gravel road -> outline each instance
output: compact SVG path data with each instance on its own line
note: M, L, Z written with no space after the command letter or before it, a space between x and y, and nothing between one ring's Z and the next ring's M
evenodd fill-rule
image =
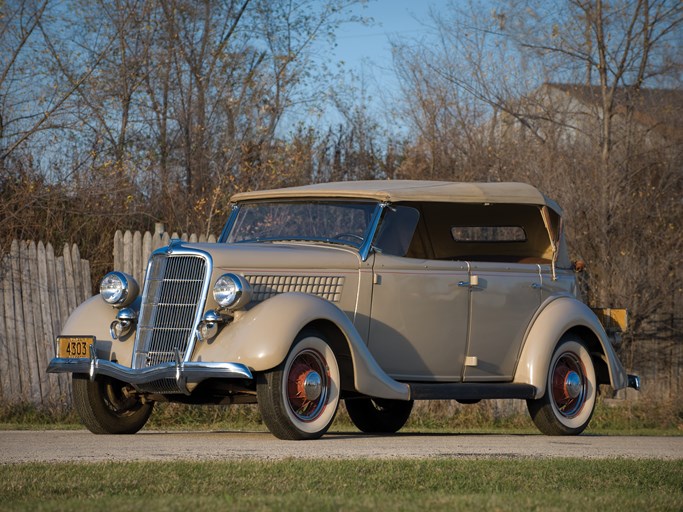
M391 459L400 458L549 458L553 457L659 459L683 459L683 437L635 437L607 436L549 437L540 435L400 434L392 436L369 436L359 433L331 433L319 440L301 442L281 441L266 433L214 431L208 432L166 432L144 431L132 436L94 435L85 431L1 431L0 436L0 464L32 462L92 462L115 461L206 460L230 460L253 459L264 460L320 458L348 459L355 458Z

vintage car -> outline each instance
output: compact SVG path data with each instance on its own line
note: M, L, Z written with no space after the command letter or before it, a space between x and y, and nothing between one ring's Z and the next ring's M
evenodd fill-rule
M157 401L209 404L258 403L264 424L280 439L315 439L326 433L343 398L352 422L366 433L398 432L408 419L415 400L452 399L471 404L482 399L525 399L536 427L548 435L580 434L592 418L600 383L615 389L640 386L638 377L625 372L614 351L611 338L594 311L582 302L563 236L560 207L531 186L519 183L463 183L396 180L330 183L233 195L232 211L217 244L175 241L151 254L142 291L131 276L115 270L101 279L100 294L83 303L70 317L57 341L57 354L47 371L73 373L73 403L86 427L94 433L131 434L144 427ZM620 318L601 309L601 318Z

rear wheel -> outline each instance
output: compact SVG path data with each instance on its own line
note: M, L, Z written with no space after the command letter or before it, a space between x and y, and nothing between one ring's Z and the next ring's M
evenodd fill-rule
M129 393L130 389L125 383L112 378L99 376L92 382L86 374L74 374L72 379L73 385L73 400L74 406L82 422L94 434L133 434L137 432L145 425L153 410L153 403L144 403L134 394Z
M554 352L550 362L545 393L542 398L527 401L528 410L535 424L540 431L548 435L576 435L581 433L589 423L594 411L597 391L597 385L593 361L583 341L578 337L569 335L562 338Z
M257 397L260 411L264 422L272 434L281 439L290 440L317 439L327 431L335 416L339 402L340 386L340 376L338 364L334 352L320 333L308 330L301 333L297 337L285 361L273 369L257 375Z
M401 429L407 421L411 413L413 406L413 401L408 401L373 398L355 398L345 400L346 409L351 419L358 429L366 433L394 433Z

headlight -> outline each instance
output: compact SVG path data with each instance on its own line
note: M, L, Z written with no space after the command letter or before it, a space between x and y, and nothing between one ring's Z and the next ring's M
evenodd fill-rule
M251 288L248 282L241 276L232 273L228 273L219 277L216 282L213 289L213 295L215 300L222 309L238 309L247 305L251 299Z
M225 319L221 315L221 314L214 310L207 310L205 313L198 327L197 332L199 339L203 341L207 341L215 337L218 332L218 328L220 324L224 323Z
M123 308L118 312L115 320L110 324L110 334L113 339L120 339L126 336L130 331L137 319L137 314L132 308Z
M100 293L104 301L109 304L118 307L125 307L132 303L137 297L139 290L139 286L133 277L124 273L115 271L105 275L100 284Z

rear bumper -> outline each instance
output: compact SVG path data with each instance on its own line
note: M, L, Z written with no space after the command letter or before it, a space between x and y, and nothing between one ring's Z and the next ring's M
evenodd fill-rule
M209 378L236 379L254 379L251 371L244 364L227 362L170 362L140 369L134 369L106 360L94 358L55 358L50 361L47 369L47 373L77 373L88 374L93 381L97 375L104 375L134 385L142 385L164 379L171 379L175 380L179 388L187 392L187 383L198 383Z

